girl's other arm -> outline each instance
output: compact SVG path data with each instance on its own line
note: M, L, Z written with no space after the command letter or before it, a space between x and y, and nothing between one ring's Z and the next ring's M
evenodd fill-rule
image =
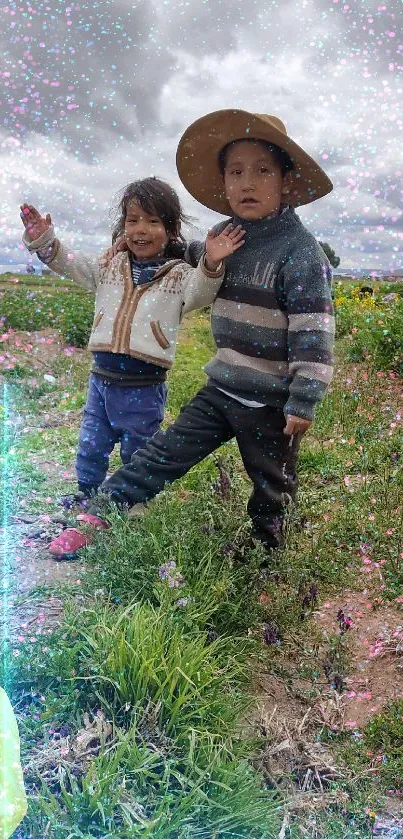
M25 228L23 241L28 250L37 254L40 260L51 268L57 274L71 279L81 286L89 290L95 290L99 276L99 262L97 258L69 252L56 237L49 214L43 217L33 205L23 204L21 208L21 218Z

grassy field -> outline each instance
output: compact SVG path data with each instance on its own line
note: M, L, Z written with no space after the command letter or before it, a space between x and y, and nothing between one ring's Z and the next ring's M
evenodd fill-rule
M19 719L29 810L16 839L71 839L149 837L157 839L227 839L231 837L339 839L368 838L379 815L391 818L402 809L403 677L401 666L402 583L403 579L401 433L402 305L399 289L377 285L374 298L361 297L353 283L335 286L339 333L335 381L301 450L299 504L289 515L286 546L268 571L261 572L262 548L247 548L249 522L244 509L250 489L235 445L231 442L151 503L145 518L130 524L116 514L108 531L83 553L84 570L62 582L49 576L46 586L30 592L30 601L59 597L64 613L49 631L39 619L26 626L2 648L3 678ZM84 348L92 315L92 296L60 285L38 292L33 278L21 288L0 287L4 331L0 356L3 372L3 511L9 525L17 510L44 516L58 512L57 495L70 487L80 411L84 403L90 359ZM197 313L184 322L176 364L169 377L168 421L204 382L203 365L213 352L207 313ZM366 685L355 685L364 672L369 674Z

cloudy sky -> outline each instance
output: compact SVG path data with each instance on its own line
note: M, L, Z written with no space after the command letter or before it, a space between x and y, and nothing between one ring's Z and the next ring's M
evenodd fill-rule
M26 263L26 250L21 250L19 204L25 200L50 213L58 232L70 245L96 254L110 243L111 213L118 190L131 181L154 173L176 185L185 206L202 234L219 217L192 200L181 186L175 171L175 152L179 136L191 121L212 110L235 107L281 116L291 136L322 164L335 184L333 194L300 211L301 218L318 238L329 242L341 257L341 267L400 269L403 263L402 160L403 0L220 0L107 0L82 2L22 0L1 6L2 66L0 96L0 144L2 196L0 215L0 265Z

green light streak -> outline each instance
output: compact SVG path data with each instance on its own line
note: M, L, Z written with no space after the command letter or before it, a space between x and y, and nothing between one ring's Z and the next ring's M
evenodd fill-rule
M12 558L12 546L10 540L9 524L10 510L10 497L12 473L10 452L11 444L11 428L8 385L4 380L1 384L0 416L1 436L1 450L0 454L1 472L0 486L1 498L1 565L0 588L1 622L1 636L3 684L6 691L8 687L8 674L6 649L9 638L9 629L10 589Z

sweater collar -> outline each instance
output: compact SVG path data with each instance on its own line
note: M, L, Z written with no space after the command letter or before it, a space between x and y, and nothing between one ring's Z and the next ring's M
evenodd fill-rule
M295 227L301 224L300 220L293 207L288 207L275 216L269 217L255 221L251 221L235 216L230 221L235 225L241 225L245 231L248 241L264 237L273 237L286 232Z

